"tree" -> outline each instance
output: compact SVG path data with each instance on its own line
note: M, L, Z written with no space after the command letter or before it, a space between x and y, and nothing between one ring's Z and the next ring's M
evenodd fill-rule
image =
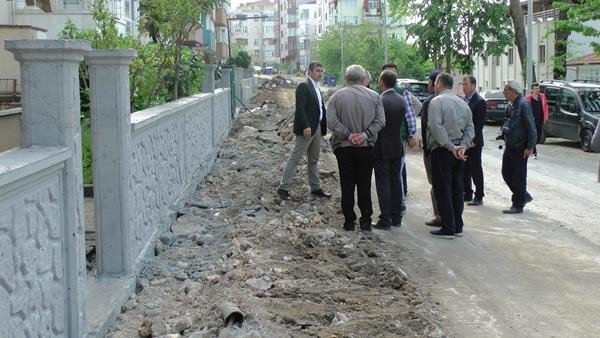
M342 28L344 32L344 56L343 65L359 64L369 71L374 79L379 74L381 67L384 62L384 50L381 27L372 23L365 21L356 26L347 25L330 27L321 38L317 41L315 54L317 59L322 62L327 73L335 75L339 78L343 75L341 67L342 63L341 56L341 40ZM425 78L427 74L433 67L416 48L393 36L388 38L388 60L397 64L400 77Z
M552 5L554 8L559 10L559 18L555 22L554 30L555 36L555 53L553 75L555 79L563 79L566 75L567 43L568 39L572 32L577 32L587 37L598 38L591 42L590 46L594 49L595 53L600 54L600 30L592 26L592 21L596 20L600 20L600 0L580 0L568 1L564 0L562 1L554 1Z
M518 52L521 65L525 66L527 61L527 37L525 31L525 27L523 11L519 0L510 0L509 11L510 16L512 20L515 32L514 39L514 43L517 47ZM535 73L534 78L535 80Z
M425 0L421 1L413 0L391 0L392 15L399 17L403 16L407 13L411 13L417 17L416 21L408 26L408 34L416 38L419 48L440 66L444 57L446 71L450 71L453 66L458 67L463 73L471 73L474 66L474 58L479 57L486 58L491 55L501 55L507 46L511 45L512 39L511 23L506 3L502 0L488 0L484 1L472 0Z
M159 73L161 73L163 78L171 78L173 82L172 85L172 92L175 99L179 97L179 82L181 78L181 66L182 54L185 47L183 44L189 37L192 32L200 27L200 18L203 13L208 13L214 9L217 5L223 2L222 0L141 0L139 9L140 11L140 24L150 36L153 42L159 46L160 53L163 57L159 66ZM155 90L159 88L158 83Z

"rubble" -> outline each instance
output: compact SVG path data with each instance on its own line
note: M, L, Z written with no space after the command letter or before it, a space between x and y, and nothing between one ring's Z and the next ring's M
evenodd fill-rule
M277 75L272 77L273 78L263 83L258 87L261 89L273 89L278 87L289 88L294 88L297 86L297 82L295 80L289 79L281 75Z
M273 337L290 336L301 337L442 336L446 335L436 306L411 281L401 268L410 259L403 255L403 249L374 233L369 236L343 230L336 159L325 141L320 162L320 174L322 187L333 194L333 199L323 200L312 196L306 181L306 162L300 164L290 192L292 200L283 202L275 196L283 168L293 146L290 135L281 131L291 129L294 91L292 87L263 90L249 103L251 110L241 112L223 146L212 171L185 206L178 213L179 217L167 233L161 235L155 244L157 256L146 262L139 277L137 292L122 310L115 323L109 330L108 338L169 335L188 337ZM225 301L232 301L247 315L241 328L225 327L218 308Z

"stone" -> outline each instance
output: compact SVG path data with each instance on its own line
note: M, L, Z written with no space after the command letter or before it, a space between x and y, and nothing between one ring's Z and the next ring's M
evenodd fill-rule
M246 284L256 289L260 290L265 291L271 288L272 288L273 285L274 284L267 280L263 277L264 278L253 278L246 280Z
M214 275L209 275L206 277L207 281L213 284L219 283L221 279L221 277L222 276L213 274Z
M192 327L192 320L188 316L184 316L184 317L177 320L172 326L176 332L183 333L183 331Z
M138 333L140 337L145 338L151 338L153 335L152 326L152 322L148 321L149 320L144 320L140 325L138 329Z
M336 312L331 322L331 326L335 326L340 325L344 323L349 321L349 319L346 315L339 312Z

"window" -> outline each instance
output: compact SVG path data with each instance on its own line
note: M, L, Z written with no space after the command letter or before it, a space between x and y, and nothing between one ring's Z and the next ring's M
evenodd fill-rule
M553 87L549 87L545 88L541 85L541 91L545 94L547 98L547 102L550 109L548 110L552 110L552 108L556 106L559 91L558 88Z
M357 6L357 0L345 0L344 3L344 8L347 9L355 9Z
M576 98L575 94L568 90L562 89L562 93L560 99L560 106L561 110L568 112L570 112L576 115L578 113L574 112L571 112L572 108L573 105L577 106L576 102Z
M509 65L513 65L514 63L514 48L509 48L508 53L508 63Z
M248 33L248 27L247 26L243 26L242 29L242 30L244 33Z
M500 56L495 56L495 65L498 66L500 65Z
M254 39L254 46L258 46L259 44L259 39Z
M539 64L544 64L546 61L546 46L544 45L540 45L539 48L538 56L538 60Z

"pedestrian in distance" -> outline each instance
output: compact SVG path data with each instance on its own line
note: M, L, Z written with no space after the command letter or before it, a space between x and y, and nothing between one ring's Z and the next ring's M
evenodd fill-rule
M438 210L433 185L431 162L431 152L428 146L427 132L428 118L428 110L430 102L435 96L435 82L437 77L440 72L438 70L434 70L429 76L428 86L428 90L431 95L424 101L420 112L421 118L422 146L423 160L428 182L431 186L430 193L434 218L424 223L428 226L441 227L441 217Z
M524 98L522 88L520 83L516 81L508 81L504 87L503 93L509 104L501 131L501 136L504 140L505 144L502 162L502 176L512 193L512 204L510 208L502 211L506 214L521 214L525 205L534 199L527 190L527 167L528 159L533 153L533 149L536 143L536 128L530 106Z
M472 141L475 135L471 111L466 103L459 97L452 92L453 79L450 74L442 72L437 77L435 83L435 89L437 96L429 103L427 138L428 146L431 151L432 181L442 225L440 229L431 231L430 234L436 237L450 239L462 236L463 232L463 221L462 216L464 205L463 197L464 189L464 182L463 173L466 150L472 146Z
M485 121L486 109L486 101L476 92L477 84L475 77L471 75L466 75L462 81L462 87L464 95L463 99L468 105L472 113L472 120L474 125L475 135L473 142L473 146L465 151L466 158L464 173L464 201L471 206L483 205L484 189L484 177L482 165L482 152L484 144L483 135L483 129ZM476 188L473 192L473 184Z
M548 108L547 99L544 93L540 93L540 86L538 82L531 84L531 93L527 95L525 99L530 105L535 124L536 130L536 144L540 143L543 133L543 125L547 122L549 113ZM538 154L537 150L537 146L534 146L532 158L536 159Z
M377 229L390 230L392 226L401 226L402 218L402 203L403 195L401 177L401 172L404 155L404 147L403 142L399 136L405 120L406 103L403 97L394 91L397 77L395 73L389 70L385 70L380 74L378 86L381 92L380 96L382 101L385 115L385 127L379 131L374 150L374 166L376 186L380 210L379 220L373 227Z
M417 126L415 112L420 111L422 106L420 102L410 91L405 88L402 88L396 85L395 90L398 94L402 95L405 101L406 105L405 123L402 129L400 136L403 141L404 146L410 149L414 148L418 143L416 138ZM406 166L405 162L406 158L404 156L402 171L401 170L403 189L403 212L405 212L406 208L405 202L408 190L407 185L407 179ZM382 66L382 71L389 70L393 71L396 75L398 70L396 65L392 63L387 63Z
M354 231L357 217L354 211L354 194L357 190L358 204L361 214L359 222L361 231L371 231L372 204L371 195L371 180L373 169L373 150L379 131L385 126L385 117L383 105L380 97L376 92L364 86L362 82L366 75L364 68L359 65L352 65L346 68L345 77L347 86L335 92L328 101L327 106L328 113L327 118L328 127L332 132L330 142L337 160L340 178L341 194L341 205L344 218L343 228L348 231Z
M327 132L327 126L326 109L318 83L321 79L324 71L322 63L314 61L309 64L307 72L307 79L298 85L295 91L295 110L293 131L295 135L295 143L294 148L286 164L280 184L277 191L278 196L283 200L290 200L289 192L291 181L295 174L299 161L307 154L307 166L308 182L313 196L330 199L331 195L323 190L320 185L318 170L318 162L320 154L322 136L325 136Z

